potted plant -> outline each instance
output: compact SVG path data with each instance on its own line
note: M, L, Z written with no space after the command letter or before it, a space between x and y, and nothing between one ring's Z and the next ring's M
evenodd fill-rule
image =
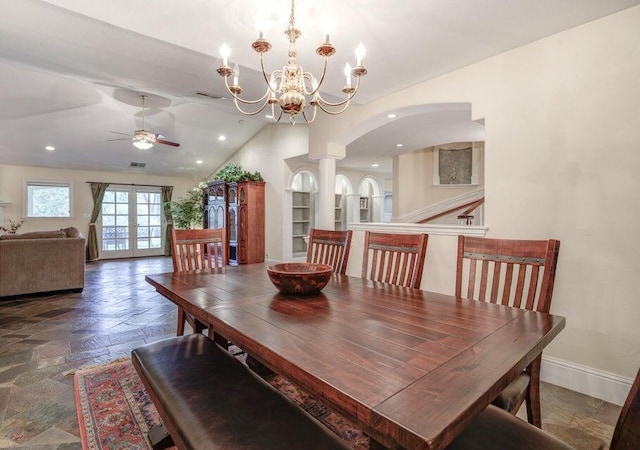
M10 223L8 227L0 226L0 233L13 234L15 234L20 227L26 222L23 218L22 220L18 221L11 220L9 221Z
M214 180L221 180L227 183L237 183L245 181L263 181L262 176L258 170L252 173L245 170L238 164L233 163L229 163L223 167L220 171L216 173Z
M187 196L183 197L176 201L171 201L164 204L165 211L171 216L173 227L179 229L187 229L202 228L203 224L204 196L205 183L200 183L198 187L193 188L188 191Z

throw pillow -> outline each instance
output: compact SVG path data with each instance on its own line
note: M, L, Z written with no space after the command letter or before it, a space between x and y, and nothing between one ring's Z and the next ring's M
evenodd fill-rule
M5 240L31 239L56 238L66 238L65 232L61 230L55 230L53 231L40 231L30 232L19 234L7 234L0 236L0 239Z
M78 229L74 227L66 227L68 228L63 228L61 229L65 234L67 238L75 238L80 237L80 233Z

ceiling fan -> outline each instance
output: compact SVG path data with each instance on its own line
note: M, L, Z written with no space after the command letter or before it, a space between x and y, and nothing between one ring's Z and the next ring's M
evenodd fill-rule
M130 137L133 141L134 146L142 150L150 149L155 144L163 144L179 148L180 144L162 139L165 137L160 134L155 134L144 129L145 125L144 121L145 103L147 96L142 94L138 96L142 99L142 128L135 131L133 135L126 133L122 133L114 131L111 131L112 133L125 135ZM112 139L108 141L123 140L127 138L121 139Z

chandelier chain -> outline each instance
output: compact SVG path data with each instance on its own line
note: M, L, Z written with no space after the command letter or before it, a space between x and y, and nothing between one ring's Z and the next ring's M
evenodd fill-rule
M295 27L295 0L292 0L291 5L291 11L290 15L289 22L290 27Z

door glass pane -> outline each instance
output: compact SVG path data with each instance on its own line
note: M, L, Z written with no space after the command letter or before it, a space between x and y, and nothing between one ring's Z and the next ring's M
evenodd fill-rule
M125 226L125 227L129 225L129 219L128 215L118 215L114 216L116 224L116 225L121 226Z
M138 249L158 249L162 247L161 238L161 197L160 193L138 191L136 194L137 228L137 237L136 241Z
M106 190L102 207L102 250L106 251L125 250L129 250L129 206L128 202L129 196L128 192L122 191Z

